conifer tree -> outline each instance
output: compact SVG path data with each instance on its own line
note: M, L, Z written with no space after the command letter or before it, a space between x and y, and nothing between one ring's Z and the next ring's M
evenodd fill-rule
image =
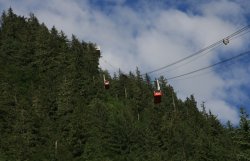
M1 135L0 142L0 160L18 160L22 161L37 160L58 160L62 161L75 160L103 161L120 160L150 161L181 160L240 160L249 160L250 156L249 135L250 128L248 115L244 109L240 111L241 116L239 127L236 128L230 124L226 129L213 114L205 110L205 104L202 105L203 111L198 108L193 94L184 101L178 99L174 90L163 76L158 78L163 94L161 103L154 105L153 98L154 86L151 84L149 74L143 79L138 68L133 72L126 74L120 71L112 77L108 72L99 68L99 61L101 54L94 43L80 41L74 34L69 40L63 31L58 31L55 26L49 29L38 21L33 13L28 19L17 15L10 9L2 14L0 29L0 131ZM110 89L106 90L103 84L103 73L110 82Z

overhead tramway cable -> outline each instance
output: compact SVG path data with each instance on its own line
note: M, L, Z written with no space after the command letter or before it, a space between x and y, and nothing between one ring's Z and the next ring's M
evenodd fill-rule
M103 59L99 59L108 65L113 68L114 72L115 73L116 73L120 74L124 76L129 75L125 73L127 72L123 72L125 71L123 70L122 69L117 67L113 65L109 62L106 60L102 58Z
M110 63L106 60L102 58L103 59L99 59L102 61L106 64L113 68L116 72L118 68L117 68Z
M205 55L208 55L212 51L218 48L224 44L221 44L217 46L216 47L211 49L204 53L200 55L197 55L197 56L193 58L189 61L183 64L181 64L178 66L176 66L176 67L160 73L157 74L160 75L164 75L165 73L174 71L184 66L185 65L190 64L192 62ZM236 35L238 36L232 38L230 41L230 42L234 41L238 38L241 37L250 32L250 30L245 32L244 32L239 35Z
M167 65L156 69L151 71L147 72L144 74L142 75L149 74L150 74L164 69L179 63L184 61L185 60L186 60L199 54L205 51L218 45L222 42L222 40L220 41L215 43L205 48L200 50L189 56L183 58L179 60Z
M248 28L249 30L250 25L248 25L240 29L234 33L230 35L227 37L225 38L229 39L239 34L240 33L241 33L247 30Z
M250 25L248 25L244 27L228 36L223 39L216 42L210 45L209 46L202 49L188 56L178 60L174 62L164 66L151 71L149 71L141 75L149 74L162 70L171 66L175 65L184 61L197 55L201 54L205 51L210 50L213 48L214 48L219 45L224 43L226 45L229 41L230 39L239 34L249 29L250 27Z
M242 32L242 33L237 35L237 36L231 38L231 40L236 39L239 37L241 37L246 34L250 32L250 30L246 30L246 32Z
M216 63L208 66L206 67L201 68L193 71L189 72L179 75L167 78L165 79L170 80L171 80L181 77L189 75L203 70L214 67L215 66L220 65L220 64L228 62L243 56L250 54L250 51L245 51L247 52L244 52L232 57Z
M208 75L214 72L214 70L213 70L210 68L209 67L210 70L199 73L197 71L197 74L191 75L188 77L182 77L174 79L175 83L177 81L181 81L195 78L203 76Z
M197 57L195 57L189 61L179 65L180 66L176 66L176 67L160 73L157 75L160 75L165 74L165 73L174 71L184 66L185 65L189 64L202 56L206 55L210 53L211 53L212 50L214 50L219 47L223 45L221 43L218 47L217 45L216 47L209 50L201 55L197 55Z

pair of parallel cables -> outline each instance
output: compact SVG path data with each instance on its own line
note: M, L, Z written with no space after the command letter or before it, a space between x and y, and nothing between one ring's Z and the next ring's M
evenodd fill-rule
M191 61L186 62L184 65L193 61L193 60L198 58L198 56L202 56L208 53L222 45L227 45L231 40L239 37L244 35L248 33L250 28L250 25L247 25L221 40L218 41L202 49L188 56L178 60L174 62L159 68L146 72L143 74L141 74L141 76L150 74L161 71L172 66L179 64L182 62L189 60ZM186 73L171 77L165 79L170 80L171 80L185 76L199 72L206 69L214 67L223 63L225 63L231 61L240 57L246 56L246 55L250 54L250 51L246 51L237 55L221 61L211 65L201 68L191 71ZM104 62L113 68L116 69L114 66L105 60L104 61ZM180 67L182 66L179 66L176 68ZM189 59L194 58L191 60ZM121 71L120 68L119 71Z

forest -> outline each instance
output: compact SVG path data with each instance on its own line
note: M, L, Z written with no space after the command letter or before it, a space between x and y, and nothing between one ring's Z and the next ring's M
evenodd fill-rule
M44 23L40 23L33 13L28 17L16 15L10 7L7 11L3 11L0 20L0 145L0 161L250 161L250 123L248 114L244 108L240 108L239 114L240 118L239 124L233 126L229 120L227 124L222 124L215 115L206 110L205 104L198 105L193 95L189 96L184 100L178 99L173 88L163 76L159 78L163 94L161 103L154 104L153 97L154 85L148 83L149 76L143 77L138 69L125 74L120 71L112 76L106 71L99 68L99 61L101 54L95 43L79 40L74 34L70 39L62 32L53 27L49 30ZM103 74L110 82L110 89L104 89Z

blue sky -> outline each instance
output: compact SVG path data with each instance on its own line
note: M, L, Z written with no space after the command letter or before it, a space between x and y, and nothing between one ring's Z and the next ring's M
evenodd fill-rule
M37 16L40 22L44 22L50 28L55 25L59 30L63 30L70 38L73 33L81 40L95 42L101 47L102 57L100 61L100 66L104 69L109 70L111 74L121 68L123 72L134 71L138 66L142 73L164 66L189 55L229 35L250 23L250 0L187 0L183 1L167 0L87 0L80 1L76 0L45 0L41 1L33 0L0 0L0 11L6 10L11 6L16 14L28 16L31 11ZM170 80L169 82L174 88L179 98L184 99L193 93L198 102L198 107L204 100L207 108L213 112L223 122L230 120L237 125L239 118L239 106L245 106L250 114L249 98L250 66L249 56L203 72L176 80ZM234 39L227 45L222 45L205 55L195 60L188 64L182 64L177 68L172 68L151 74L151 77L157 77L162 74L166 77L170 77L184 73L210 65L221 60L238 54L245 51L249 50L249 32Z

